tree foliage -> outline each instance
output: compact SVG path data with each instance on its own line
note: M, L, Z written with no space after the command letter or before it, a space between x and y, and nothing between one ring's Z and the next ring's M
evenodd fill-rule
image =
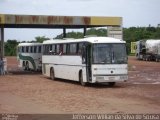
M17 47L18 43L17 40L6 40L8 41L4 43L6 44L3 45L5 45L4 50L5 48L5 56L15 56L16 55Z
M43 43L43 41L48 40L50 39L44 36L38 36L36 37L35 38L36 42L41 43Z
M83 38L83 34L80 32L72 32L74 31L70 32L66 34L66 38L75 38L75 39L79 38ZM61 35L58 35L54 38L57 39L62 39L63 38L63 34L59 34Z
M107 30L102 28L98 29L92 28L86 31L86 36L90 35L103 36L107 36ZM82 32L75 32L71 31L73 32L69 32L66 34L66 38L75 38L75 39L79 38L83 38L84 37ZM62 39L63 38L63 34L61 34L57 36L56 35L55 39Z
M139 40L150 39L160 39L160 28L158 27L154 27L148 26L150 27L137 27L123 28L123 38L126 42L127 43L128 53L130 53L130 50L131 42L135 42Z
M86 32L86 35L90 35L103 36L107 36L107 30L103 28L97 29L92 28L90 29Z
M160 27L154 27L150 26L148 27L137 27L123 28L123 40L125 40L127 44L128 53L130 53L130 50L131 42L133 42L144 39L160 39ZM16 48L18 44L17 40L7 40L7 42L5 42L5 55L10 56L16 55ZM107 36L107 30L103 28L98 29L92 28L86 31L86 35L90 35L103 36ZM66 36L68 38L83 38L83 33L79 32L72 32L74 31L67 33ZM42 43L44 41L50 39L44 36L39 36L35 37L35 41L31 41L33 42L38 42ZM63 34L61 34L55 37L57 39L61 39L63 38ZM24 40L23 42L25 42Z

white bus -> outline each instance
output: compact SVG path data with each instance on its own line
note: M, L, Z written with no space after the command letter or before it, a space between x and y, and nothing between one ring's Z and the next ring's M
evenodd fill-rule
M28 70L41 71L42 69L42 43L20 43L17 48L17 59L19 63L18 67L19 65L19 67L25 69L23 70Z
M82 84L80 85L86 85L86 83L95 83L102 82L106 83L107 82L110 86L114 86L115 82L126 81L128 78L128 69L126 47L125 41L120 40L118 39L106 37L90 37L86 38L80 39L56 40L48 40L43 42L42 68L42 73L47 76L54 80L55 78L59 78L71 80L78 81Z

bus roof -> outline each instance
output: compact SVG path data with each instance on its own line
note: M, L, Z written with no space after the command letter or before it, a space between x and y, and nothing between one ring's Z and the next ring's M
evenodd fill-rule
M57 39L47 40L42 43L45 44L54 44L61 43L59 44L64 43L69 43L82 42L97 43L126 43L126 42L120 39L113 38L109 37L86 37L88 38L75 39L71 38L61 39Z
M19 43L18 46L31 46L42 45L42 43Z

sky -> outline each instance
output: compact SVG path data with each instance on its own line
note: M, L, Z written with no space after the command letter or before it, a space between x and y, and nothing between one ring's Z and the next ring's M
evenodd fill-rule
M149 24L156 27L160 22L160 0L0 0L0 14L14 14L35 15L41 15L74 16L113 16L123 17L123 27L132 27L134 26L145 27L149 26ZM34 40L36 36L45 36L51 38L52 38L62 33L62 29L17 29L13 28L11 29L6 29L4 30L5 34L5 38L4 36L5 41L9 39L15 39L19 41L29 41ZM73 30L69 29L71 30L67 30L67 32L73 31L77 31L78 30Z

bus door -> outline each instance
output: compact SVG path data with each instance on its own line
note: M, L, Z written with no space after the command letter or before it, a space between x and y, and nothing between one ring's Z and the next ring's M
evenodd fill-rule
M92 49L92 48L90 44L85 45L83 46L82 55L82 63L85 64L86 64L86 73L87 81L91 81L92 79L91 75L92 71L91 71L92 57L92 51L91 53Z

